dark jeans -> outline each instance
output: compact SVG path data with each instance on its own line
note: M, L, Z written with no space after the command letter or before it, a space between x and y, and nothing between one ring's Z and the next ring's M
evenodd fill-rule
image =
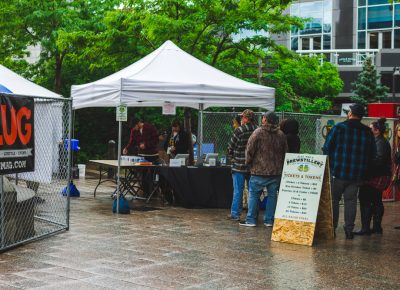
M360 207L369 207L374 215L376 214L381 215L383 216L384 206L382 200L382 192L368 185L365 184L361 186L360 187L359 195Z
M359 183L357 181L345 180L336 178L332 178L332 196L333 216L333 220L334 228L336 229L338 225L339 213L339 203L343 194L344 200L344 217L345 225L344 227L346 231L351 231L354 229L354 225L356 216L357 206L357 195L359 187Z

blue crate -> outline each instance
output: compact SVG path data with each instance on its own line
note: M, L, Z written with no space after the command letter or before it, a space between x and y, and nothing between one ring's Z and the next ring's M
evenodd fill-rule
M71 139L71 147L72 151L76 151L75 152L79 150L80 149L79 144L79 140L75 139ZM64 142L64 149L67 150L68 150L69 144L69 139L65 139Z

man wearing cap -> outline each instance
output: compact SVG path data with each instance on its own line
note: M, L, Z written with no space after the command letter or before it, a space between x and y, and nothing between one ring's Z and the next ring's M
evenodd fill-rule
M244 184L249 175L249 170L245 163L245 151L248 139L253 132L257 127L254 122L254 114L252 110L246 109L241 115L241 126L235 129L230 141L228 144L228 154L232 161L233 196L231 208L231 212L228 216L228 219L238 221L242 212L243 202L243 196Z
M264 113L261 127L255 130L248 140L246 151L246 163L249 167L251 176L249 183L249 192L248 211L246 221L240 222L241 226L255 227L257 223L258 202L261 193L265 187L267 188L268 196L264 217L264 225L271 228L273 224L277 200L277 195L280 183L284 160L288 148L285 135L279 128L278 124L279 120L277 115L273 111Z
M330 167L332 179L332 196L333 218L334 229L338 227L339 209L339 205L342 195L344 196L344 219L345 223L344 228L346 239L354 239L353 231L356 214L358 189L360 184L365 177L367 167L375 154L376 148L373 136L369 127L360 122L365 113L364 107L359 104L350 105L350 110L347 114L347 120L337 124L330 130L323 147L323 153L329 157Z

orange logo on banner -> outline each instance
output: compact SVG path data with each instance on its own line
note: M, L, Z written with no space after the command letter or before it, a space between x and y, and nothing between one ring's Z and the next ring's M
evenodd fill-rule
M22 107L16 112L14 108L15 107L11 107L10 114L11 115L10 122L10 132L8 132L7 127L7 117L6 119L7 105L1 105L1 112L2 128L0 128L2 131L2 135L0 132L0 145L4 145L4 140L7 145L14 145L18 135L20 142L24 145L28 144L31 138L32 134L32 124L28 122L24 122L24 127L23 124L23 119L29 120L31 117L31 110L26 107Z

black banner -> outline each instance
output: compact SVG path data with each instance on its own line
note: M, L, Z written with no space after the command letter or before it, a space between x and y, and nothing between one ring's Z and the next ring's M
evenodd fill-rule
M3 94L0 93L0 175L5 174L24 172L34 171L35 158L34 157L34 98L21 97Z

